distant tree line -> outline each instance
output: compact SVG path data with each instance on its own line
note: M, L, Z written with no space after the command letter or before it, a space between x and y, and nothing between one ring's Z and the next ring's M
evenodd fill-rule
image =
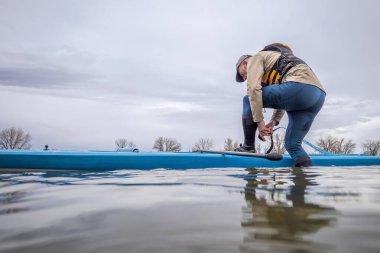
M356 145L351 139L340 138L329 136L325 137L320 137L317 141L317 146L326 151L335 154L350 154L354 152ZM152 148L160 152L177 152L181 151L182 144L174 138L164 137L157 137ZM363 153L368 155L375 156L380 155L380 141L368 140L362 144ZM286 151L284 143L284 134L275 133L273 136L273 148L271 152L275 153L284 154ZM192 146L191 151L206 150L210 150L214 148L214 140L209 138L201 138ZM224 140L224 151L234 151L240 145L238 141L234 141L232 138L228 137ZM270 143L269 141L265 142L258 142L256 146L256 152L263 153L269 149ZM123 140L123 143L129 143L129 147L134 146L133 142L129 142L125 139L119 139L116 142ZM122 147L117 144L116 143L117 147Z
M0 149L31 149L31 135L20 128L11 127L0 131ZM357 145L350 139L334 137L330 135L326 137L321 137L316 141L317 146L326 151L336 154L349 154L353 153ZM182 150L182 146L180 142L174 138L160 136L154 140L153 148L159 152L178 152ZM372 156L380 156L380 140L366 140L361 146L364 154ZM213 139L209 138L201 138L193 144L192 151L213 149L215 143ZM273 152L282 154L286 152L284 144L284 135L277 133L273 135ZM125 138L119 138L114 141L117 148L136 147L134 142ZM224 141L224 151L232 151L239 147L239 142L227 137ZM258 142L256 146L256 152L261 153L265 152L269 146L269 142Z

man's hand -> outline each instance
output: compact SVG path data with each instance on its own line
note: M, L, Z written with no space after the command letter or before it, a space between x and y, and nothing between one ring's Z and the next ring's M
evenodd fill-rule
M268 130L269 130L271 135L273 134L273 130L274 126L275 126L279 123L276 121L272 121L265 126Z
M259 122L258 121L259 134L259 138L264 141L266 139L263 137L267 136L270 136L272 132L273 126L272 129L268 128L265 124L264 120L263 120Z

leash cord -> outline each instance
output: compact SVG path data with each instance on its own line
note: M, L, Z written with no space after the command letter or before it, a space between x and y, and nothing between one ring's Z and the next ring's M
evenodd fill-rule
M274 129L271 136L270 135L271 144L269 148L265 153L268 154L271 152L274 146L273 137L273 133L277 130L281 128L286 129L285 127L278 127Z

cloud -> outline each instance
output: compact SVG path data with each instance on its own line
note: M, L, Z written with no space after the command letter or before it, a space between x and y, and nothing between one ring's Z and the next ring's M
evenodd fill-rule
M73 85L78 83L85 82L89 82L94 77L84 73L78 73L62 69L42 68L0 68L0 85L11 86L27 87L44 88L65 87Z
M372 130L379 114L378 87L374 80L379 56L380 35L375 32L379 19L377 12L380 4L375 1L319 1L315 2L289 1L285 2L247 1L188 1L184 2L166 1L71 1L20 0L1 2L0 15L0 105L0 127L15 125L31 132L38 147L47 142L60 148L112 148L114 138L124 136L149 150L155 137L162 135L175 137L189 147L200 137L215 138L217 146L222 147L224 138L229 136L235 139L242 139L241 120L241 100L246 91L245 85L236 85L234 81L234 64L242 53L254 53L273 41L283 42L292 46L296 55L308 62L327 89L326 104L314 122L310 137L329 132L352 138L357 134L363 138L374 138L378 135ZM270 9L271 17L281 17L281 22L274 22L266 13ZM362 127L368 131L356 132L357 127ZM304 20L294 27L295 16L297 20ZM286 126L286 117L281 124Z
M153 100L148 103L137 98L125 100L117 99L92 97L87 93L74 95L76 91L69 89L57 91L43 90L20 87L2 86L0 90L0 119L0 129L12 126L21 127L32 135L34 149L49 144L51 148L62 149L113 149L115 138L125 137L134 141L142 150L152 150L153 140L159 136L164 136L176 138L182 143L185 150L190 149L194 142L203 136L215 139L218 146L222 146L224 138L228 136L241 136L240 101L230 105L230 109L226 110L219 105L205 107L203 104L184 102L171 100L166 102L160 98Z
M380 140L380 131L379 133L380 125L380 116L376 116L372 117L361 117L357 122L351 122L351 124L342 126L335 128L321 128L313 131L312 134L315 140L326 137L329 135L340 138L351 139L357 144L356 150L359 152L361 151L361 144L368 140Z
M333 129L345 126L350 126L355 123L363 120L363 118L380 116L379 110L380 106L380 102L376 100L360 98L353 96L341 96L327 95L325 104L316 118L313 125L313 129L320 128L324 129L328 128ZM369 134L367 138L370 138Z

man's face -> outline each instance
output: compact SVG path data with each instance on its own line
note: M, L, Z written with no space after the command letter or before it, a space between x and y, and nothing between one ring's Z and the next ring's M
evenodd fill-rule
M238 71L242 78L245 80L247 79L247 62L249 61L245 60L239 65L238 70Z

